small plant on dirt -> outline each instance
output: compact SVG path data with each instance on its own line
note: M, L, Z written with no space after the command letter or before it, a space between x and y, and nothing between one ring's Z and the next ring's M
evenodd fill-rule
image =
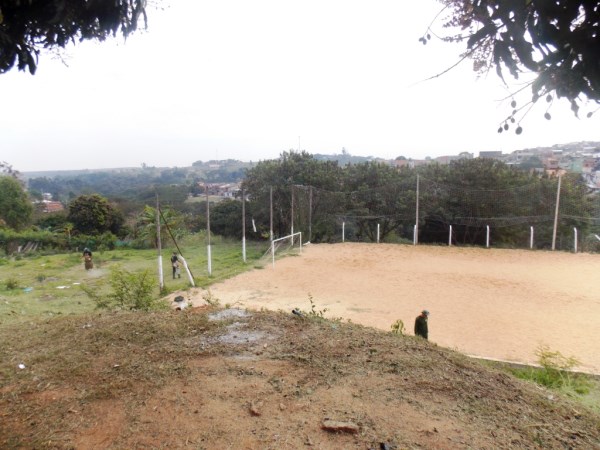
M316 309L316 305L313 299L313 297L309 292L308 296L311 307L311 309L308 314L308 315L313 317L324 318L324 314L329 310L327 308L321 309L323 310L318 310Z
M45 274L39 274L36 276L36 280L41 283L45 281L47 277Z
M292 311L293 314L301 318L316 319L322 321L326 321L334 323L341 323L343 319L342 317L325 318L325 314L328 310L328 308L324 308L321 310L317 309L317 307L312 295L309 292L308 296L311 307L310 311L307 312L298 308L294 308Z
M7 290L13 290L19 288L19 281L15 278L11 278L13 277L9 278L5 281L5 285Z
M155 288L153 280L147 271L139 273L132 273L125 270L121 267L117 265L112 267L109 281L112 291L106 295L100 295L92 287L82 286L83 291L96 303L98 308L150 311L149 310L161 309L166 305L162 301L154 296L153 292Z
M402 335L404 334L405 327L403 321L399 319L393 324L392 323L391 329L393 334Z
M203 299L211 306L215 307L220 305L220 300L216 297L214 296L210 290L207 290L202 296Z

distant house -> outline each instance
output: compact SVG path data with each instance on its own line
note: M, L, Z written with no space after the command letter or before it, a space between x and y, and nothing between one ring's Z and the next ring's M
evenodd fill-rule
M208 190L208 195L229 198L234 198L239 191L240 191L240 187L239 183L216 183L206 184L199 181L198 186L201 192L204 191L204 195Z
M43 212L48 213L50 213L62 211L65 209L63 204L61 202L55 201L45 201L43 202L44 206Z
M412 169L419 166L424 166L430 164L432 161L428 159L423 160L405 159L397 159L392 161L392 166L398 168L407 167Z
M38 211L45 213L52 213L61 211L66 210L64 206L61 202L52 200L52 193L42 193L42 200L40 201L32 202L37 205Z
M557 158L544 158L543 161L544 168L548 171L557 171L560 169L559 164L559 159Z
M410 167L408 159L396 159L391 161L391 165L396 168Z
M582 172L585 173L591 173L594 171L596 164L596 159L594 158L585 158L583 161L582 168Z
M502 151L480 151L479 153L479 157L481 158L494 159L502 159L503 155Z

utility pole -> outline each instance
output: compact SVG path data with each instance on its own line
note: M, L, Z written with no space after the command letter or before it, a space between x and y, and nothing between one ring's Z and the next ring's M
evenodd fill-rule
M558 184L556 200L555 214L554 221L553 233L552 244L552 249L554 252L555 248L556 241L558 222L559 206L560 202L560 198L561 184L562 176L558 176Z
M271 185L270 190L270 240L272 244L272 242L274 238L273 231L273 189Z
M207 226L207 253L208 275L211 276L212 274L211 248L211 243L210 220L210 214L209 197L208 186L205 182L206 200L206 204Z
M161 252L161 239L160 216L160 210L158 192L156 195L156 222L157 244L158 271L159 281L159 286L161 293L164 288L164 281L162 261Z
M245 192L243 187L242 190L242 227L243 231L242 244L242 251L243 261L245 264L247 259L246 256L246 229L245 208Z

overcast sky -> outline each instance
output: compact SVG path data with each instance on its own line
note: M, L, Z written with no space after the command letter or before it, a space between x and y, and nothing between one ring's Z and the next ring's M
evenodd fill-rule
M461 47L435 40L424 46L418 40L441 7L437 0L403 1L306 0L297 2L283 0L177 0L163 1L163 11L148 7L148 30L131 36L125 43L121 37L102 43L84 43L68 48L62 60L42 54L36 76L14 70L0 77L0 158L21 171L152 166L166 167L189 166L195 161L228 158L252 161L277 158L282 151L301 148L311 153L340 153L343 147L353 155L393 158L401 155L414 158L490 150L509 152L517 149L587 140L600 140L600 123L597 118L574 118L566 102L553 104L551 122L543 119L546 103L536 106L522 123L525 132L517 137L512 130L498 135L496 129L510 111L509 101L499 101L511 94L494 73L478 79L469 62L432 81L423 80L444 70L458 60ZM528 91L516 100L524 103L530 96Z

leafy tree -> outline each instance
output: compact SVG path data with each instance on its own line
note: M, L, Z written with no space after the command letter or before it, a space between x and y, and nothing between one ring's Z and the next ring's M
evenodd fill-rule
M242 236L242 205L241 201L230 199L228 199L211 205L210 214L210 223L211 231L218 235L230 237L241 238Z
M0 173L5 173L11 176L16 179L18 179L19 173L20 172L14 169L13 169L12 165L11 165L4 161L0 161Z
M582 177L578 174L570 173L562 176L560 199L559 218L559 226L557 230L557 240L561 241L569 244L557 246L562 247L569 247L573 240L573 227L577 228L582 237L591 232L593 223L598 224L599 219L597 206L599 203L597 193L593 194L586 185Z
M386 164L371 162L346 167L344 173L344 188L349 193L348 200L349 204L346 210L352 215L360 216L357 220L358 233L367 237L372 241L376 241L377 225L380 225L380 239L384 240L386 236L402 227L408 221L414 222L414 212L415 197L412 189L415 185L415 175L413 171L405 170L400 172Z
M537 156L532 156L525 159L519 164L519 168L523 170L529 170L538 168L542 168L545 166L544 165L541 159Z
M67 218L67 211L57 211L59 212L47 213L43 214L35 221L35 225L42 230L55 231L64 230L65 223L68 223Z
M473 58L475 71L481 72L495 68L498 75L503 79L506 69L516 79L522 72L532 72L538 75L530 84L532 92L531 103L543 97L550 103L555 98L566 98L571 104L571 109L577 114L582 100L587 99L600 104L600 65L598 61L600 50L600 2L591 0L555 0L551 1L523 0L440 0L450 13L443 26L462 30L461 34L444 37L445 40L466 42L466 50L462 58ZM514 110L499 133L508 127L508 121L513 121L518 110L514 99L511 105ZM430 39L432 31L428 31L420 40L425 44ZM522 129L519 125L515 132L520 133ZM551 118L547 111L546 118Z
M120 211L111 205L106 198L96 194L90 195L82 195L74 199L69 205L69 210L67 218L68 222L72 223L77 232L90 235L102 234L108 231L118 235L123 224L124 219Z
M16 65L19 70L28 70L32 75L36 71L39 55L42 49L61 49L71 42L86 40L94 40L103 41L111 35L116 35L119 31L125 37L137 29L140 18L146 19L146 0L33 0L23 1L3 0L0 3L0 73L8 72Z
M422 214L420 224L420 233L423 242L444 242L447 238L449 225L453 225L454 235L457 242L468 244L484 244L487 224L496 227L505 225L511 219L530 215L534 205L524 203L520 198L518 188L539 183L539 178L531 176L527 173L493 159L476 158L454 161L449 165L430 165L420 171L429 188L421 190L420 199ZM509 229L504 229L501 234L495 234L495 242L513 242L521 237L510 233ZM540 202L545 205L548 200L544 195Z
M146 205L144 209L138 216L135 228L135 237L138 241L142 241L145 245L149 245L156 248L158 244L156 225L156 208ZM171 208L161 208L162 215L160 216L161 230L161 241L164 245L171 239L168 230L169 228L176 240L183 235L183 217Z
M273 188L274 234L280 236L289 233L291 222L291 211L292 197L295 185L312 186L316 188L334 191L339 189L342 172L336 161L319 161L307 152L291 152L283 152L278 160L261 161L257 165L246 172L246 178L243 183L244 188L250 200L249 211L256 220L260 232L268 231L270 218L270 189ZM313 216L315 216L320 207L319 203L313 203Z
M29 199L27 194L18 180L10 176L0 175L0 224L4 223L7 226L13 229L18 230L22 229L30 223L33 210L33 207Z

